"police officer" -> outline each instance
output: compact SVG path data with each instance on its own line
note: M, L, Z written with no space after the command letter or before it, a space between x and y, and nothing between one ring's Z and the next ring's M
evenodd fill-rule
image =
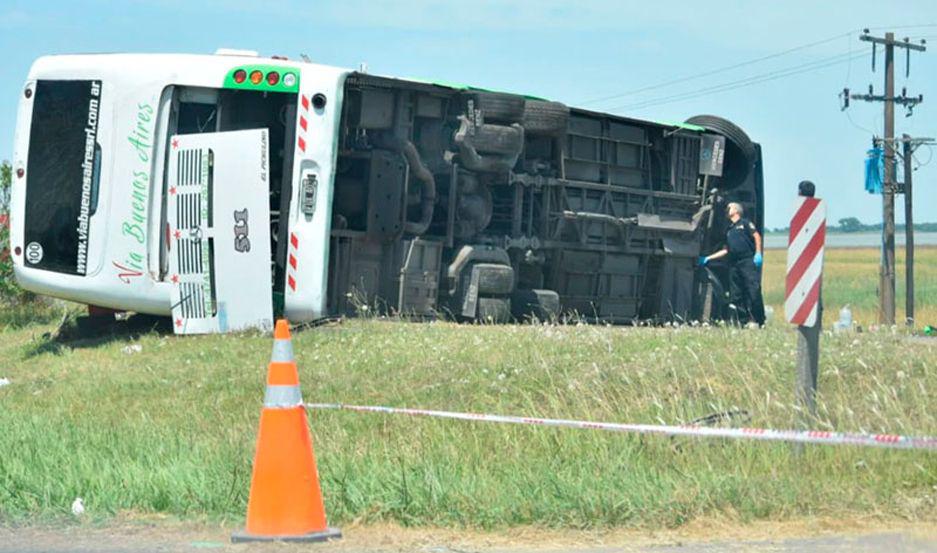
M765 316L761 288L761 269L763 262L763 246L762 237L752 222L743 217L744 211L741 204L734 202L727 205L727 212L730 223L726 235L726 247L708 256L700 256L699 261L700 266L704 266L710 261L728 256L730 285L730 301L735 306L739 324L745 324L752 321L763 327L765 320Z

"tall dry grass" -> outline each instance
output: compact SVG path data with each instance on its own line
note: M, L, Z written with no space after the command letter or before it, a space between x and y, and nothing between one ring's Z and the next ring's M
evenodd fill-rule
M838 311L848 304L857 322L865 326L878 323L880 250L875 248L838 248L826 250L824 264L823 298L826 309L826 321L830 323L838 318ZM916 328L920 329L927 324L937 327L937 247L916 247L915 252L915 270ZM780 318L783 314L784 284L786 261L786 250L772 249L765 252L764 290L766 303L772 305ZM905 257L903 247L897 252L896 261L897 276L896 280L897 306L896 318L899 323L905 322Z

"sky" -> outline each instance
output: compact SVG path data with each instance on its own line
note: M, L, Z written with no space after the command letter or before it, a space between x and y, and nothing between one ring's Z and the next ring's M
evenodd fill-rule
M882 221L881 199L863 191L863 162L873 134L882 135L882 104L853 101L848 111L841 111L838 95L844 87L864 93L871 83L881 95L884 79L880 54L875 74L871 70L871 46L857 38L864 27L879 35L892 29L898 37L927 38L937 47L937 1L906 0L883 13L883 3L863 0L758 2L725 0L721 2L543 0L435 2L416 0L275 1L227 0L161 0L112 2L100 0L0 1L0 158L10 158L18 97L32 61L45 54L97 52L168 52L211 53L220 47L250 49L265 55L308 56L316 63L352 68L366 62L369 73L470 83L480 87L531 94L587 108L651 120L681 121L696 114L715 114L732 120L763 146L768 228L787 226L798 182L807 178L817 184L817 195L827 200L830 225L850 215L870 224ZM937 50L912 55L910 78L905 78L905 56L896 54L896 89L925 97L910 119L896 109L896 132L937 138ZM918 222L937 221L937 160L926 146L916 153L914 218ZM903 200L898 199L898 223L903 221Z

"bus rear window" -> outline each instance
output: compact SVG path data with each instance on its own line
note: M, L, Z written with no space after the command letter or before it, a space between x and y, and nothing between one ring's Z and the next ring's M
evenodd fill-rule
M39 80L36 86L29 141L24 219L25 263L30 267L71 274L84 275L87 271L90 218L94 213L101 161L101 150L97 140L101 93L101 81L94 80L74 81Z

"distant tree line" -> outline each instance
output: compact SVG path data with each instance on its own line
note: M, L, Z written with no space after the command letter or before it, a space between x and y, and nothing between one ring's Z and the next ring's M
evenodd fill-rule
M0 166L0 310L15 305L21 305L36 300L37 296L22 289L15 282L12 259L10 253L9 217L11 193L13 174L11 164L7 161L1 161Z
M12 182L12 167L8 161L2 161L0 164L0 214L4 215L8 214L9 210L10 195Z
M12 181L12 168L7 161L0 162L0 309L14 302L25 300L25 293L15 285L13 274L13 266L9 248L9 206Z
M881 223L873 224L867 224L863 223L856 217L839 218L838 225L827 225L827 232L836 233L880 232L882 229ZM913 229L918 232L937 232L937 222L930 222L926 223L914 223ZM768 232L773 233L787 234L789 231L789 227L777 227L779 228L769 229ZM905 224L896 224L896 231L904 232L905 228Z

